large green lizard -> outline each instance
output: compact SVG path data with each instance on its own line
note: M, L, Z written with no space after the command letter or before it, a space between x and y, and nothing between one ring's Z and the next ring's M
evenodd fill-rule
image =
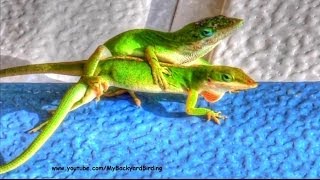
M210 102L216 102L223 96L225 92L232 91L238 91L257 87L257 83L253 80L245 73L241 69L225 66L218 66L196 65L186 67L177 65L162 64L162 66L168 68L172 75L165 77L168 82L168 87L166 92L157 85L153 83L151 68L144 60L140 60L136 58L120 58L113 57L108 60L100 61L96 67L92 77L84 77L76 84L69 89L63 98L52 118L49 119L39 135L27 149L22 154L12 161L4 165L0 165L0 174L13 170L24 163L35 154L54 132L63 120L69 111L87 103L97 97L96 91L90 87L95 85L87 86L85 78L91 79L90 83L94 82L94 79L98 79L98 85L105 91L110 87L116 87L136 91L156 93L168 93L187 94L186 107L186 113L190 115L201 116L206 115L209 120L213 119L216 123L220 123L219 119L224 118L221 114L210 109L204 108L197 108L196 105L199 94L203 95L206 100ZM68 65L73 68L74 75L83 75L83 66L76 66Z
M161 88L166 89L167 85L163 72L167 74L171 73L164 67L159 66L159 62L164 62L168 63L185 65L196 64L207 64L209 63L200 57L202 57L209 52L222 40L242 25L243 20L219 15L188 24L179 30L174 32L163 32L147 29L135 29L124 32L110 39L103 44L99 46L95 52L89 59L88 63L85 61L78 61L73 64L78 65L77 63L86 63L85 70L83 75L91 76L95 70L99 60L109 56L127 56L142 57L147 60L151 67L154 80ZM50 64L48 64L42 71L40 66L35 67L31 66L21 67L24 69L15 68L0 71L0 77L15 75L31 74L39 72L44 73ZM62 63L58 73L64 74L70 74L69 69L64 69Z

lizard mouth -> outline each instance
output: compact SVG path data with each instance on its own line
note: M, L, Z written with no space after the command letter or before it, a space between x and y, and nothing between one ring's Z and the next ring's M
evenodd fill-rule
M232 86L230 89L232 91L238 91L252 89L257 87L258 85L258 83L254 82L253 82L249 84L244 84L236 83L233 85Z
M229 91L233 92L245 90L256 88L258 85L258 83L252 80L249 81L251 82L242 83L234 82L230 83L220 82L212 82L208 83L208 86L213 89L220 89L225 91Z
M220 32L221 36L224 36L225 37L229 35L235 31L243 25L244 21L244 20L236 18L231 18L228 20L232 21L229 23L229 25L222 27L221 28L219 32Z

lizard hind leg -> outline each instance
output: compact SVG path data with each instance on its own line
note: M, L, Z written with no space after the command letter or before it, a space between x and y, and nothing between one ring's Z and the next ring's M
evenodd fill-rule
M135 103L138 107L141 107L141 101L136 95L134 91L132 91L128 90L128 92L133 99Z
M115 90L106 92L104 95L106 97L112 97L121 95L128 92L133 99L135 103L138 107L141 107L141 101L136 95L134 91L123 89L116 88Z
M46 121L35 127L28 131L29 134L37 132L44 128L48 123L48 120L46 120Z
M96 94L94 90L90 88L88 89L87 90L84 96L84 97L75 103L74 104L71 109L70 111L71 111L75 110L83 105L88 103L94 99L95 97L96 99Z
M105 91L107 91L109 87L107 81L102 78L103 77L97 76L82 76L81 80L82 79L85 83L87 83L90 88L93 92L95 92L96 101L99 101L101 96L103 95Z
M125 89L113 88L111 89L109 89L105 94L104 92L103 96L108 97L113 97L121 95L128 92L129 91Z
M84 75L87 76L93 76L96 69L99 63L99 61L108 57L111 57L112 55L109 49L105 46L104 45L100 45L95 51L89 58L86 64L85 63L84 71Z

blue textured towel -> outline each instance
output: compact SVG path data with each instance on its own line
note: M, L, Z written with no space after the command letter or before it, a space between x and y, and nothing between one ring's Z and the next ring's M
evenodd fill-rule
M150 177L159 178L173 177L220 178L234 177L241 178L281 177L302 178L320 177L320 82L314 83L263 83L256 89L234 94L226 94L222 100L215 104L210 104L200 98L198 106L210 108L219 111L228 116L227 120L218 125L211 122L206 122L204 117L193 117L185 114L185 96L181 95L154 94L138 93L142 101L142 108L137 108L127 94L115 98L103 99L98 103L92 102L70 114L46 144L28 161L18 168L6 174L0 176L0 178L121 178L129 177L142 178ZM38 134L29 134L25 132L49 117L48 110L54 109L70 84L0 84L1 88L0 107L1 111L0 152L0 164L10 161L21 153L33 140ZM77 167L86 168L68 172L67 167ZM118 171L112 171L106 167L118 167ZM128 171L131 166L138 167L136 170ZM102 167L106 170L92 170L96 167ZM52 170L55 168L66 168L63 170ZM141 171L147 167L155 168Z

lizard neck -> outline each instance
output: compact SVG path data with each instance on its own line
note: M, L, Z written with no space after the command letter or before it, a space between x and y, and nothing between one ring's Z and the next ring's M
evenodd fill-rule
M181 63L181 64L185 64L190 62L196 59L200 58L204 56L211 51L216 47L218 43L214 44L200 44L194 43L194 44L183 46L185 47L181 47L180 53L183 55L184 59Z
M159 58L161 62L165 62L175 64L186 64L204 56L208 53L215 48L218 43L214 44L208 44L200 45L193 43L195 44L190 44L180 45L177 47L173 47L172 44L168 47L164 48L160 47L156 47L156 54L158 58Z
M198 41L187 41L182 37L186 35L184 33L177 31L179 32L168 32L170 33L157 32L153 33L153 37L149 36L148 38L156 38L159 43L155 45L157 58L158 57L162 62L166 62L176 64L183 64L188 63L204 56L216 47L220 40L214 39L206 39Z

